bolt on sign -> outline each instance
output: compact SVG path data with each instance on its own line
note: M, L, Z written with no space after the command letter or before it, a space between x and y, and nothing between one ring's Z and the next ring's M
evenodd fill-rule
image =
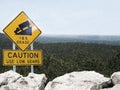
M13 66L14 65L21 66L26 65L24 66L29 65L27 66L32 65L41 65L42 63L42 52L40 49L39 51L35 50L28 50L24 51L18 50L3 50L3 56L4 54L3 58L4 60L3 61L3 65L6 66Z
M27 49L36 38L41 34L41 30L32 22L26 14L22 11L12 22L5 27L3 31L16 45L18 47L22 50L23 50Z

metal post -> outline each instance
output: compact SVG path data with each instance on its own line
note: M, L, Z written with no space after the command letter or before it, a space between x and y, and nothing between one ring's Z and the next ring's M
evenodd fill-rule
M16 67L17 66L13 65L13 71L16 72ZM13 45L13 50L17 49L16 48L14 42Z
M34 67L35 66L31 65L31 73L34 73ZM31 50L33 50L33 42L31 45Z

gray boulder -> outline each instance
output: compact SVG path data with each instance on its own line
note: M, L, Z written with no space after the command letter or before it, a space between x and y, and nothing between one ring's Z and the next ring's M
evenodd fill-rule
M26 77L22 77L22 75L19 79L9 80L8 79L9 83L5 84L0 87L0 90L44 90L44 86L46 85L44 85L47 79L45 75L46 74L42 74L28 73L30 74ZM12 71L12 73L16 74L15 73L15 72Z
M116 84L120 84L120 72L114 72L111 76L112 81L114 85Z
M21 75L11 70L4 73L1 73L0 76L0 86L5 85L10 83L17 82L15 81L22 77Z
M94 71L83 71L79 72L74 72L66 74L62 76L56 78L52 81L49 82L45 88L45 90L97 90L99 89L101 84L104 82L109 81L109 78L107 78L100 74Z

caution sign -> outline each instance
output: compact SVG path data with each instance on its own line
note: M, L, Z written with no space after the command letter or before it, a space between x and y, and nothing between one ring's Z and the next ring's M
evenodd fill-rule
M32 65L41 65L42 63L42 51L34 50L35 51L31 50L33 51L29 50L25 51L15 50L3 50L3 56L4 54L3 59L3 65L6 66L11 66L15 65L20 66L29 65L27 66Z
M27 49L36 38L41 34L41 30L32 22L26 14L22 11L11 23L7 25L3 31L18 47L22 50L23 50Z

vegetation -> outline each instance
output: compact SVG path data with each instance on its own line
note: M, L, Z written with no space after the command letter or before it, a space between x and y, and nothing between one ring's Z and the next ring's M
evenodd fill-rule
M110 76L113 72L118 71L119 71L120 65L120 46L115 46L100 44L94 44L86 43L88 44L82 43L52 43L41 44L38 42L37 42L33 45L37 48L34 49L42 49L43 51L44 58L43 61L44 62L42 66L38 66L34 68L36 68L36 72L39 71L45 73L46 73L47 77L49 77L50 80L60 75L74 71L91 70L93 70L105 75L106 76Z
M119 71L120 67L120 46L116 46L101 44L85 43L75 42L53 43L45 43L35 42L34 45L34 49L38 50L42 49L43 53L43 65L38 66L34 66L35 68L35 73L45 73L47 76L49 81L56 77L73 71L92 70L96 71L107 76L111 75L113 72L118 71ZM0 65L0 73L4 72L11 69L13 68L9 66L6 67L2 65L3 54L2 51L4 49L12 49L12 42L10 42L10 40L4 37L5 38L0 38L0 60L1 58ZM30 71L30 66L21 66L17 67L17 72L23 75L27 75Z

